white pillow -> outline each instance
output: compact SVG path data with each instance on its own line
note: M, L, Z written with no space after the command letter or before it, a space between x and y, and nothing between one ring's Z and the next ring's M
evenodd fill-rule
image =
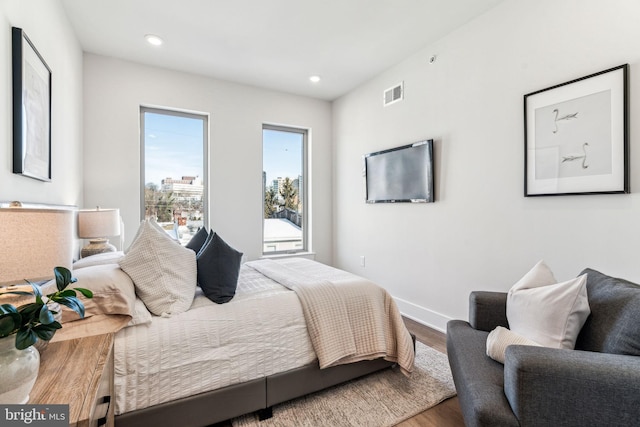
M175 243L165 232L161 230L149 220L142 223L137 237L120 263L120 267L132 278L138 295L150 312L156 315L166 317L186 311L190 308L194 297L197 279L196 255L193 251Z
M511 345L518 345L541 346L539 344L515 333L504 327L499 326L489 333L486 343L486 354L494 360L504 364L506 348Z
M570 349L574 348L577 337L583 325L590 313L588 302L586 286L586 275L560 283L555 283L555 278L544 262L540 261L536 266L511 288L507 297L507 317L511 331L546 347Z
M124 253L121 251L114 252L110 252L98 254L83 258L73 263L72 268L74 271L83 268L99 265L112 264L116 264L124 257Z

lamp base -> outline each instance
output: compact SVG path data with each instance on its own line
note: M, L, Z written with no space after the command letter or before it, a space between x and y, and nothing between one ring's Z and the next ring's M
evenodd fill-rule
M115 246L109 243L108 239L104 238L98 239L91 239L89 244L83 247L80 254L82 258L102 253L111 252L115 252L116 250Z

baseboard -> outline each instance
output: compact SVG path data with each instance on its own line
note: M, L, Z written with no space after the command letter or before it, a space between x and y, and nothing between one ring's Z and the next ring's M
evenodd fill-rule
M403 316L407 317L438 331L446 333L446 325L448 321L452 319L434 311L412 303L399 298L394 297L394 299Z

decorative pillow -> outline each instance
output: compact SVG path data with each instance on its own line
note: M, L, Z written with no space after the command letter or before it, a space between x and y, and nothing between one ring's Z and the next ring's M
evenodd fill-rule
M197 254L201 249L203 247L209 236L209 234L206 229L202 226L186 245L185 247L193 250Z
M587 289L591 314L587 320L578 338L576 348L582 350L608 353L640 356L640 285L623 279L612 277L591 269L585 269L581 274L587 274Z
M506 348L510 345L518 345L541 346L539 344L515 333L504 327L499 326L489 333L486 343L486 354L494 360L504 364Z
M151 218L151 219L146 220L159 231L160 231L167 235L173 242L180 244L176 234L173 229L169 231L165 229L157 223L155 219Z
M72 268L74 271L83 268L97 265L112 264L116 264L124 257L124 253L121 251L114 252L110 252L98 254L83 258L73 263Z
M120 262L120 266L131 278L135 284L136 292L152 314L166 317L186 311L190 308L194 297L197 277L196 260L196 255L193 251L175 243L167 234L154 225L155 221L144 221L137 238L132 244L128 252Z
M144 228L143 225L147 223L154 227L159 231L163 232L165 234L173 241L180 244L180 242L170 234L157 223L155 219L151 218L150 219L142 220L137 231L132 240L132 242L129 247L125 249L124 254L127 254L128 252L133 246Z
M561 283L556 283L551 272L544 262L540 261L536 266L511 288L507 296L507 317L511 331L546 347L571 349L575 347L576 339L590 312L587 295L586 284L586 275Z
M143 229L143 226L146 221L147 220L142 220L136 232L129 247L124 250L124 254L126 255L138 238L140 234Z
M84 267L78 270L74 270L73 275L78 281L69 287L81 287L93 291L93 298L88 299L77 292L78 298L82 301L85 307L85 317L101 314L118 314L132 316L136 297L133 283L128 275L121 270L118 264L107 264ZM78 314L62 305L62 323L79 319Z
M220 304L228 302L234 297L235 293L243 254L231 247L216 233L211 232L212 235L207 244L199 253L197 259L197 275L198 283L207 297L214 302Z

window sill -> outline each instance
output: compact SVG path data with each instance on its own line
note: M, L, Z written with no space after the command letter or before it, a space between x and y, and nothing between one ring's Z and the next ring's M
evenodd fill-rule
M298 257L305 258L313 260L315 259L315 252L301 251L303 252L284 253L272 254L274 255L268 254L263 254L259 259L274 259L291 258Z

